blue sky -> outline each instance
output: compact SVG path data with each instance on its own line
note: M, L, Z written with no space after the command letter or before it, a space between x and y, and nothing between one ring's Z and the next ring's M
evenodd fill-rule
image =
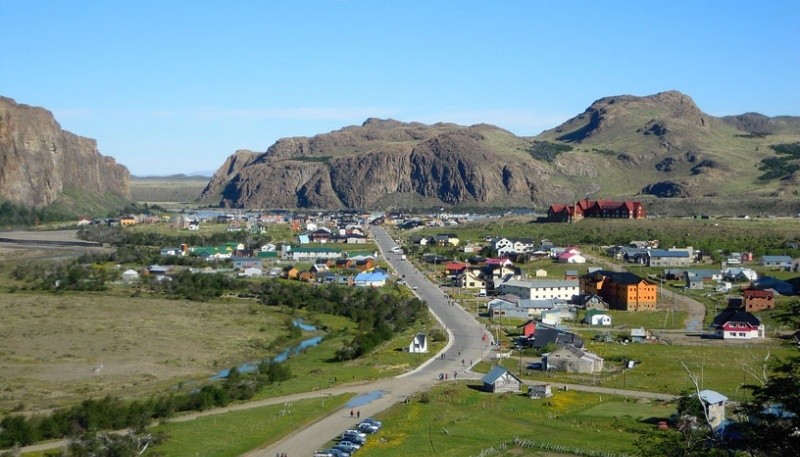
M684 1L664 2L600 1L547 2L535 1L361 1L353 0L208 2L204 1L72 1L0 0L0 26L4 43L0 76L0 95L51 110L64 129L98 140L99 152L114 157L137 175L156 175L217 169L237 148L263 151L281 137L321 134L374 117L423 122L492 123L520 135L534 135L580 113L599 97L624 94L645 95L673 89L689 94L703 111L716 116L754 111L769 115L800 115L800 1Z

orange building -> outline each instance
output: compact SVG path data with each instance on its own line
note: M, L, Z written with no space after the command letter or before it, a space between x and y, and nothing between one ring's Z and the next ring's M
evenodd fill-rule
M656 310L657 297L657 285L632 273L624 272L599 271L580 277L580 289L582 294L601 296L609 305L610 309L629 311Z

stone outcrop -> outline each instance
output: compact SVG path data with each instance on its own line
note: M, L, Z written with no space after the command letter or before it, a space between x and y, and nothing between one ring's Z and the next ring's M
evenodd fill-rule
M68 189L80 194L102 195L110 193L129 199L128 185L130 177L128 170L110 157L104 156L98 152L95 140L79 136L61 129L51 112L41 108L18 104L12 99L0 97L0 197L18 205L42 207L53 203Z

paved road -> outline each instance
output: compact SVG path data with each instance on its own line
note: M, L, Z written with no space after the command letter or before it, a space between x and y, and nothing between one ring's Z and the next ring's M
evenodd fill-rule
M491 356L489 345L491 334L470 314L445 296L445 292L429 280L407 260L403 260L400 254L392 254L390 249L396 245L382 227L374 227L372 232L382 254L398 275L404 276L408 286L413 288L418 297L428 304L433 315L446 329L450 338L448 344L444 349L414 371L394 378L380 380L345 391L355 391L363 393L352 400L346 407L275 443L245 455L256 457L272 457L285 451L289 456L309 456L347 428L356 424L357 420L350 417L350 410L355 409L361 413L361 417L368 417L376 414L407 398L436 384L440 373L447 373L450 380L456 372L460 379L475 379L480 376L469 371L469 365L476 363L483 357Z

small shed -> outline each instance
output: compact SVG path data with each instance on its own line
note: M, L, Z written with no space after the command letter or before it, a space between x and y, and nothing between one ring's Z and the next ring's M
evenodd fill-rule
M502 366L496 365L482 378L483 385L483 389L488 392L496 393L511 392L518 392L522 383L522 382L519 378Z
M424 333L417 333L413 338L408 348L408 352L413 353L428 353L428 344L427 335Z
M541 399L551 397L553 396L551 386L550 384L539 384L537 385L532 385L528 387L528 394L529 398L534 399Z
M714 427L720 426L725 419L725 409L728 399L727 397L715 391L706 389L699 392L698 396L706 411L710 424Z

